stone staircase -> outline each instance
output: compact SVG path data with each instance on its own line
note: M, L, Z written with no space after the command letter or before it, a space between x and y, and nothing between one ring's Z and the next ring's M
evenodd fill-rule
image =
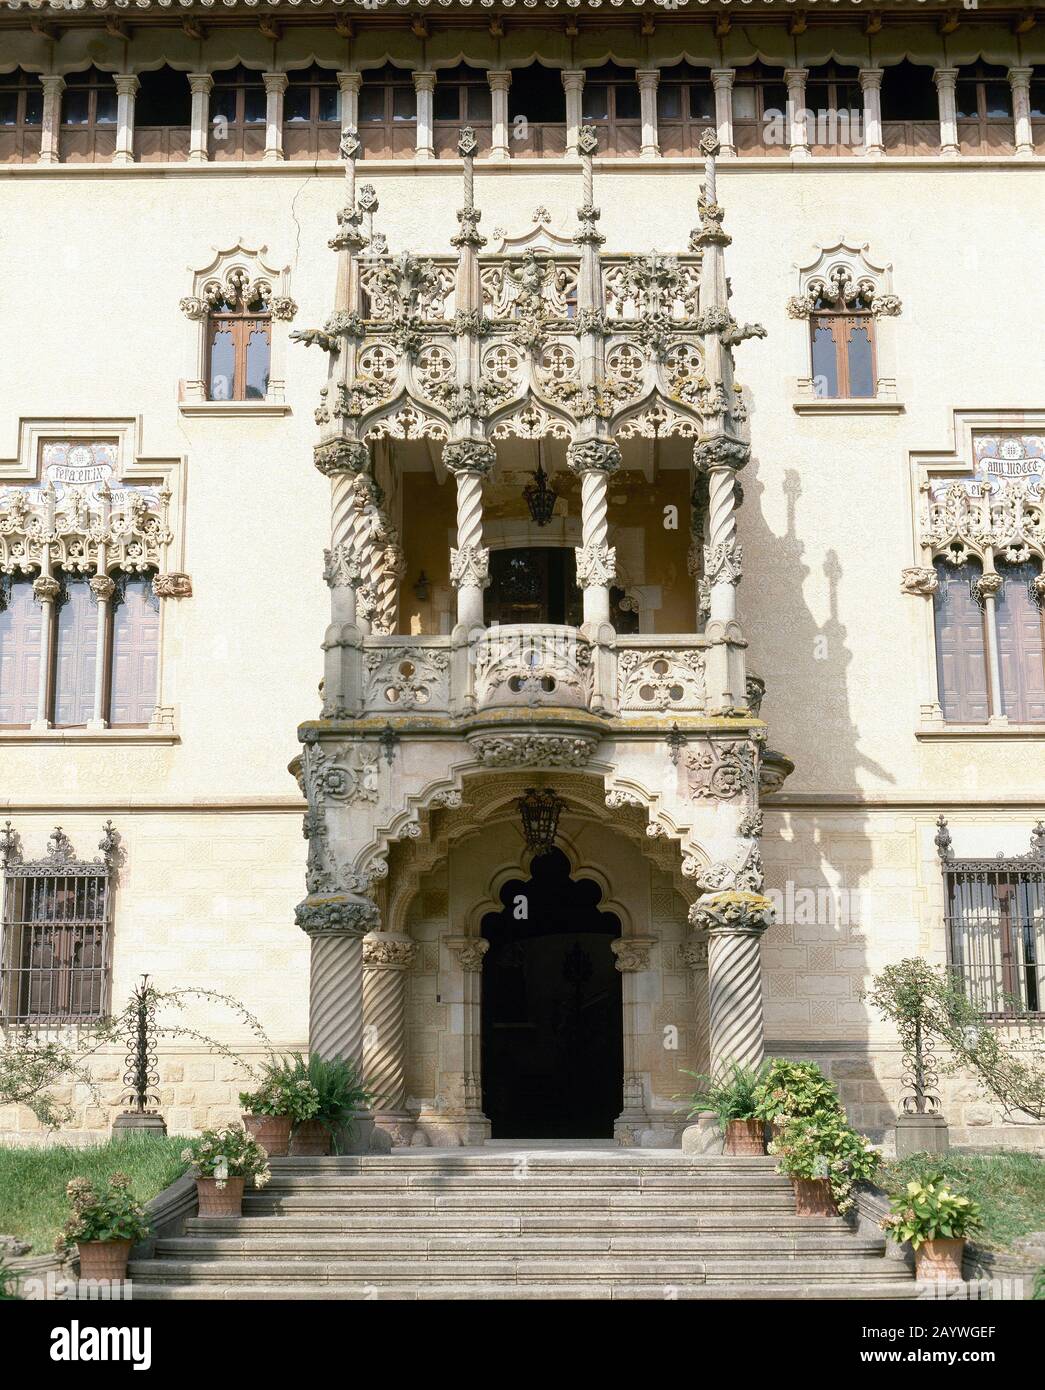
M133 1296L138 1299L586 1299L635 1298L896 1299L917 1297L917 1285L901 1263L884 1259L885 1240L855 1235L841 1218L797 1218L790 1183L775 1173L772 1158L691 1157L669 1150L485 1148L404 1150L381 1156L272 1160L272 1181L263 1191L247 1193L240 1219L189 1219L184 1236L159 1240L154 1259L132 1261Z

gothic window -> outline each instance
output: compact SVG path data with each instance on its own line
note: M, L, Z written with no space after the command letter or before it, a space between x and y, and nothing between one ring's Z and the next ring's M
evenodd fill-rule
M341 132L340 93L336 74L333 70L313 65L307 69L290 73L283 103L283 151L287 159L333 158L337 156Z
M881 90L881 103L883 142L887 152L900 155L935 154L939 152L940 142L938 97L931 68L906 61L884 69Z
M208 399L215 401L265 400L267 394L270 370L271 320L267 297L260 286L229 283L231 287L212 303L208 317Z
M637 153L641 147L640 95L634 72L610 63L586 71L582 95L582 120L594 126L599 136L600 149L612 154L626 154Z
M53 722L57 727L86 725L93 715L98 624L96 611L87 577L79 574L63 574L59 576L61 588L56 605L53 664Z
M934 595L934 609L939 697L945 720L965 724L986 723L990 708L988 689L985 616L975 594L975 586L982 573L982 567L975 560L956 565L941 557L934 562L938 586Z
M812 114L807 118L808 142L815 153L827 155L848 155L863 143L863 96L856 67L827 64L810 68L805 87L805 107Z
M565 152L566 130L565 91L560 70L545 67L538 62L524 68L514 69L508 95L511 150L516 155L562 156Z
M810 320L814 393L825 398L861 398L875 396L874 321L868 304L861 296L848 304L818 296Z
M215 74L214 85L210 95L210 158L217 161L230 160L247 160L260 158L265 149L267 100L261 73L247 69L241 65L226 72Z
M1038 563L1029 560L1018 564L998 560L995 567L1003 582L995 598L995 606L1001 704L1003 713L1014 723L1045 723L1045 655L1043 651L1043 610L1035 600L1032 585L1042 571Z
M788 94L781 70L769 69L757 63L736 71L732 97L734 137L738 153L751 153L787 155L789 144L786 134L786 122L780 121L787 109ZM785 131L782 138L768 141L766 135L779 129Z
M81 1022L102 1017L108 1008L111 961L112 856L117 842L109 824L102 841L103 857L89 862L76 859L73 847L59 827L51 835L46 858L23 863L13 832L0 829L0 862L3 866L3 937L0 952L0 1022L44 1025Z
M113 76L90 67L85 72L68 75L61 101L60 153L63 162L98 162L111 160L115 149L117 113L117 94Z
M40 150L43 107L43 89L37 76L16 68L12 73L0 74L0 163L30 162L36 160Z
M26 727L36 718L41 652L41 607L34 597L32 581L29 577L0 575L0 726Z
M492 107L490 87L485 71L462 64L457 67L439 71L434 92L434 147L438 157L456 157L460 128L467 125L475 130L479 144L480 157L488 152L492 135Z
M416 95L411 71L386 64L381 68L363 72L358 101L359 132L365 158L382 158L412 154L416 145Z
M134 138L134 158L141 163L187 159L190 144L191 110L191 93L186 74L165 66L152 72L144 72L139 75L140 84L135 101Z
M715 94L707 69L698 69L685 62L661 70L657 91L658 139L662 153L668 155L693 154L704 131L715 126Z
M110 576L114 586L100 625L99 606L89 575L59 570L51 640L44 650L43 606L34 596L32 579L17 578L0 587L0 727L28 727L37 717L41 663L46 663L47 681L46 717L56 727L83 727L93 719L96 703L109 726L146 727L152 720L158 690L159 606L151 575L118 571ZM101 651L103 664L100 672L96 664Z
M1012 94L1006 68L982 64L960 69L955 89L955 97L959 144L963 153L1012 153L1015 146Z
M159 624L159 601L154 592L151 576L125 574L118 578L113 600L109 711L109 723L113 726L147 726L152 720L158 686Z

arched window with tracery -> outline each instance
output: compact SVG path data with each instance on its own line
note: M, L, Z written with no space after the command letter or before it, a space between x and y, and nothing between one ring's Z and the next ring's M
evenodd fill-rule
M828 398L867 398L875 395L875 328L870 306L874 287L835 282L822 287L814 302L810 320L812 369L816 394Z
M232 271L226 280L214 289L209 299L207 338L208 342L208 398L213 401L265 400L268 390L271 355L271 316L268 285L261 281L251 282L245 271Z

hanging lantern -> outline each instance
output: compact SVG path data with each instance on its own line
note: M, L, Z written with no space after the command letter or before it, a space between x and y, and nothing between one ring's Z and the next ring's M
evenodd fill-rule
M554 847L559 819L566 804L551 788L536 789L531 786L517 802L522 822L524 835L527 846L536 857L546 854Z
M551 486L540 462L536 470L523 489L523 496L532 519L538 527L550 524L558 495Z

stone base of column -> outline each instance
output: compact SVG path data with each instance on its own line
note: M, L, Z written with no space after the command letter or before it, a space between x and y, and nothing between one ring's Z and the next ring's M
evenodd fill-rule
M491 1138L492 1129L491 1122L482 1112L474 1111L457 1112L423 1107L417 1118L417 1129L423 1132L430 1146L437 1147L480 1146Z
M650 1127L650 1121L645 1102L645 1090L641 1077L633 1075L624 1078L622 1111L614 1122L613 1136L618 1145L625 1147L631 1147L639 1145L642 1132Z
M378 1111L374 1113L374 1126L388 1135L393 1147L410 1147L418 1126L418 1114L405 1111Z
M359 1155L369 1153L375 1124L375 1117L367 1110L366 1112L355 1112L352 1125L341 1130L337 1136L337 1151L342 1154Z

